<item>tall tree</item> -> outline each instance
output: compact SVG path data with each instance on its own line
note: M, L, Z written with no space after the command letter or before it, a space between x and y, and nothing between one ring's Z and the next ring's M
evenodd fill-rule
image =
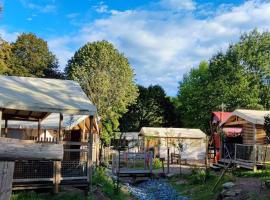
M255 30L242 36L236 44L231 44L225 53L219 52L211 58L207 67L207 63L201 63L198 69L193 69L188 73L180 84L178 96L178 100L181 108L183 123L186 126L203 128L203 130L207 131L212 110L221 110L220 106L223 102L226 106L227 111L232 111L237 108L256 109L269 109L270 103L269 99L270 97L269 93L270 89L268 85L263 85L263 77L269 76L270 67L270 32L260 33Z
M176 124L179 121L176 114L176 110L174 105L172 102L171 98L167 97L163 88L158 85L150 86L146 88L142 86L138 86L139 88L139 95L135 104L132 105L128 108L128 112L124 114L120 121L120 130L124 132L129 131L139 131L141 127L163 127L161 126L170 127L174 127L180 124Z
M50 51L48 47L47 42L42 39L31 33L28 34L24 33L19 36L15 42L11 44L12 48L12 75L24 76L43 77L58 78L62 78L61 74L58 70L59 65L57 60L54 54Z
M119 122L119 118L127 111L127 107L133 103L137 96L137 87L134 82L134 73L126 57L122 54L110 43L106 41L97 41L99 42L88 43L79 49L69 61L65 70L68 78L78 81L85 92L93 103L97 106L99 114L101 115L103 124L102 135L103 141L108 142L114 131L118 130Z

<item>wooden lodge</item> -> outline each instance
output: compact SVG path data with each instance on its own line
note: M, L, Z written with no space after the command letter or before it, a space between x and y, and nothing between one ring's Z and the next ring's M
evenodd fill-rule
M241 167L255 170L265 164L270 162L270 147L266 148L267 144L267 139L266 134L264 130L264 117L270 113L270 111L248 110L237 109L229 115L227 119L223 122L220 125L222 131L224 136L222 142L222 149L221 162L231 162Z
M61 185L71 185L81 187L88 187L91 180L91 174L93 159L97 153L92 150L96 140L98 144L98 127L95 122L96 108L90 101L84 93L78 83L72 81L64 80L18 77L12 76L0 76L0 123L0 139L3 137L15 138L27 141L26 144L34 143L59 144L63 144L64 148L64 153L62 161L55 161L47 159L43 160L23 160L15 161L15 165L13 179L13 190L26 189L54 188L57 193Z

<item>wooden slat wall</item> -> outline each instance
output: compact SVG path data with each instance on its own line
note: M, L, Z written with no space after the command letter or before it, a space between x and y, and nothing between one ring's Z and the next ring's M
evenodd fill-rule
M247 124L243 124L243 144L253 144L254 142L254 138L253 134L254 132L253 128L253 124L249 123L245 123Z
M265 133L263 125L256 125L257 132L256 139L256 143L259 144L265 144L266 142L266 133Z

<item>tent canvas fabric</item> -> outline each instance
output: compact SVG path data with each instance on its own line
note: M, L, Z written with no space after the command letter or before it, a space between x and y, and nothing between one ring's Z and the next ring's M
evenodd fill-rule
M75 115L63 114L63 123L62 128L66 129L64 130L69 130L71 129L80 123L88 117L88 115ZM41 129L46 129L57 130L59 127L59 114L57 113L53 113L51 114L41 122ZM38 128L38 124L37 122L21 121L14 121L10 120L8 123L8 128L21 129L36 129ZM4 121L2 121L2 126L4 126Z
M35 78L26 77L6 76L0 76L0 108L19 110L23 110L39 112L56 113L76 114L81 115L94 115L97 110L95 106L91 102L83 91L78 83L70 80L61 80L55 79Z
M202 138L206 138L206 134L202 131L199 129L178 128L164 128L146 127L142 127L140 131L140 136L150 136L154 137L171 138L192 138L197 139Z
M270 114L270 111L253 110L237 109L229 115L226 120L221 123L220 126L224 125L231 117L236 116L241 118L245 120L254 124L256 124L263 125L265 120L264 117L269 114Z

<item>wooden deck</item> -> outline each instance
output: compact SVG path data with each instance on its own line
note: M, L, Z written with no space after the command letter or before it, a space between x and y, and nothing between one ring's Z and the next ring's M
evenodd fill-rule
M152 172L148 171L150 170L138 169L121 169L118 173L119 176L122 177L150 177L152 176Z
M249 162L245 162L232 159L233 160L227 159L221 159L219 162L226 164L230 164L228 163L232 162L232 164L236 164L237 166L248 169L253 169L253 165L254 167L253 163Z

